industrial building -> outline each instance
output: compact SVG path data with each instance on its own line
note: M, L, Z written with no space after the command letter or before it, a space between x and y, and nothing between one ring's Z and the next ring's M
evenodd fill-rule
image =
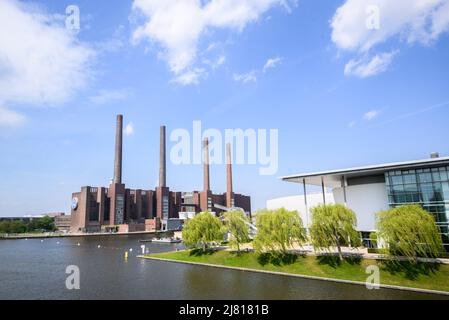
M55 216L54 219L54 223L57 230L65 233L70 231L71 223L71 216L69 215L61 214L63 215Z
M430 158L422 160L399 162L344 169L299 174L282 177L283 181L301 184L303 205L305 216L305 224L309 226L310 218L310 208L320 203L338 203L345 204L357 214L357 228L362 234L362 238L368 239L370 232L375 231L375 214L380 211L407 204L418 204L433 215L440 230L445 247L449 251L449 157L439 157L438 153L433 153ZM290 197L282 199L275 199L268 202L271 207L291 206L296 201ZM321 201L315 194L309 202L306 185L318 186L322 188ZM332 188L332 197L328 197L327 188ZM293 205L298 207L297 203Z
M82 187L80 191L72 194L71 221L70 231L74 233L85 232L128 232L162 230L167 230L172 225L178 225L173 229L179 229L180 221L193 217L197 212L208 211L218 214L231 208L239 208L251 215L251 201L249 196L233 193L232 176L231 151L230 145L226 145L226 160L227 188L225 194L214 194L210 188L209 161L208 138L203 141L204 182L202 191L183 192L171 191L167 184L166 175L166 126L160 126L159 186L155 190L133 189L126 188L122 180L122 146L123 116L118 114L116 124L114 172L112 183L107 187L94 187L88 186Z

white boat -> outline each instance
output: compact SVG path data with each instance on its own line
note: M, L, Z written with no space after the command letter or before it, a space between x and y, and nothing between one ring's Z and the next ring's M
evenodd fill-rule
M179 243L183 241L181 239L169 238L153 238L155 239L151 239L147 240L156 243Z

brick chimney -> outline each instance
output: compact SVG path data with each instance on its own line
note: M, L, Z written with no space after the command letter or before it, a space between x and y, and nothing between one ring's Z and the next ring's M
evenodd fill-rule
M159 179L159 187L166 187L166 139L165 141L166 127L161 125L160 130L160 158Z
M117 115L116 126L115 148L114 172L114 174L113 183L117 184L121 184L122 182L122 137L123 119L123 115Z
M209 138L205 138L204 141L204 165L204 191L209 191L210 189L209 166L209 149L208 144L209 146L208 139Z
M233 198L232 176L232 168L231 151L231 147L230 143L226 143L226 179L227 183L226 200L226 207L230 208L234 205L232 200Z

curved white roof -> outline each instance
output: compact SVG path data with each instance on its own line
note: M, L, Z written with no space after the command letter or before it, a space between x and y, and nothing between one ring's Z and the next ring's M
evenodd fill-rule
M412 169L426 167L432 167L442 165L449 165L449 157L440 157L436 158L431 158L420 160L407 161L364 166L333 170L299 174L284 176L280 178L284 181L302 184L305 178L306 184L317 185L321 185L323 179L326 186L333 187L340 186L342 177L350 178L381 174L391 170L396 170Z

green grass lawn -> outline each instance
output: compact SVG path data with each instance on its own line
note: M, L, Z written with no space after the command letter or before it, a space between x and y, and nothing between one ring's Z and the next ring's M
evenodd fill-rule
M365 271L367 266L372 265L378 265L380 269L380 283L386 285L394 285L443 291L449 291L449 265L441 265L423 264L413 265L409 263L403 263L399 266L382 263L374 260L358 259L352 259L341 262L335 257L323 257L290 255L284 259L278 259L266 256L262 256L254 252L246 252L239 255L235 253L223 250L204 253L200 253L189 251L184 251L150 254L145 257L151 257L181 261L203 263L233 267L239 267L260 270L281 272L294 274L365 282L368 275Z

